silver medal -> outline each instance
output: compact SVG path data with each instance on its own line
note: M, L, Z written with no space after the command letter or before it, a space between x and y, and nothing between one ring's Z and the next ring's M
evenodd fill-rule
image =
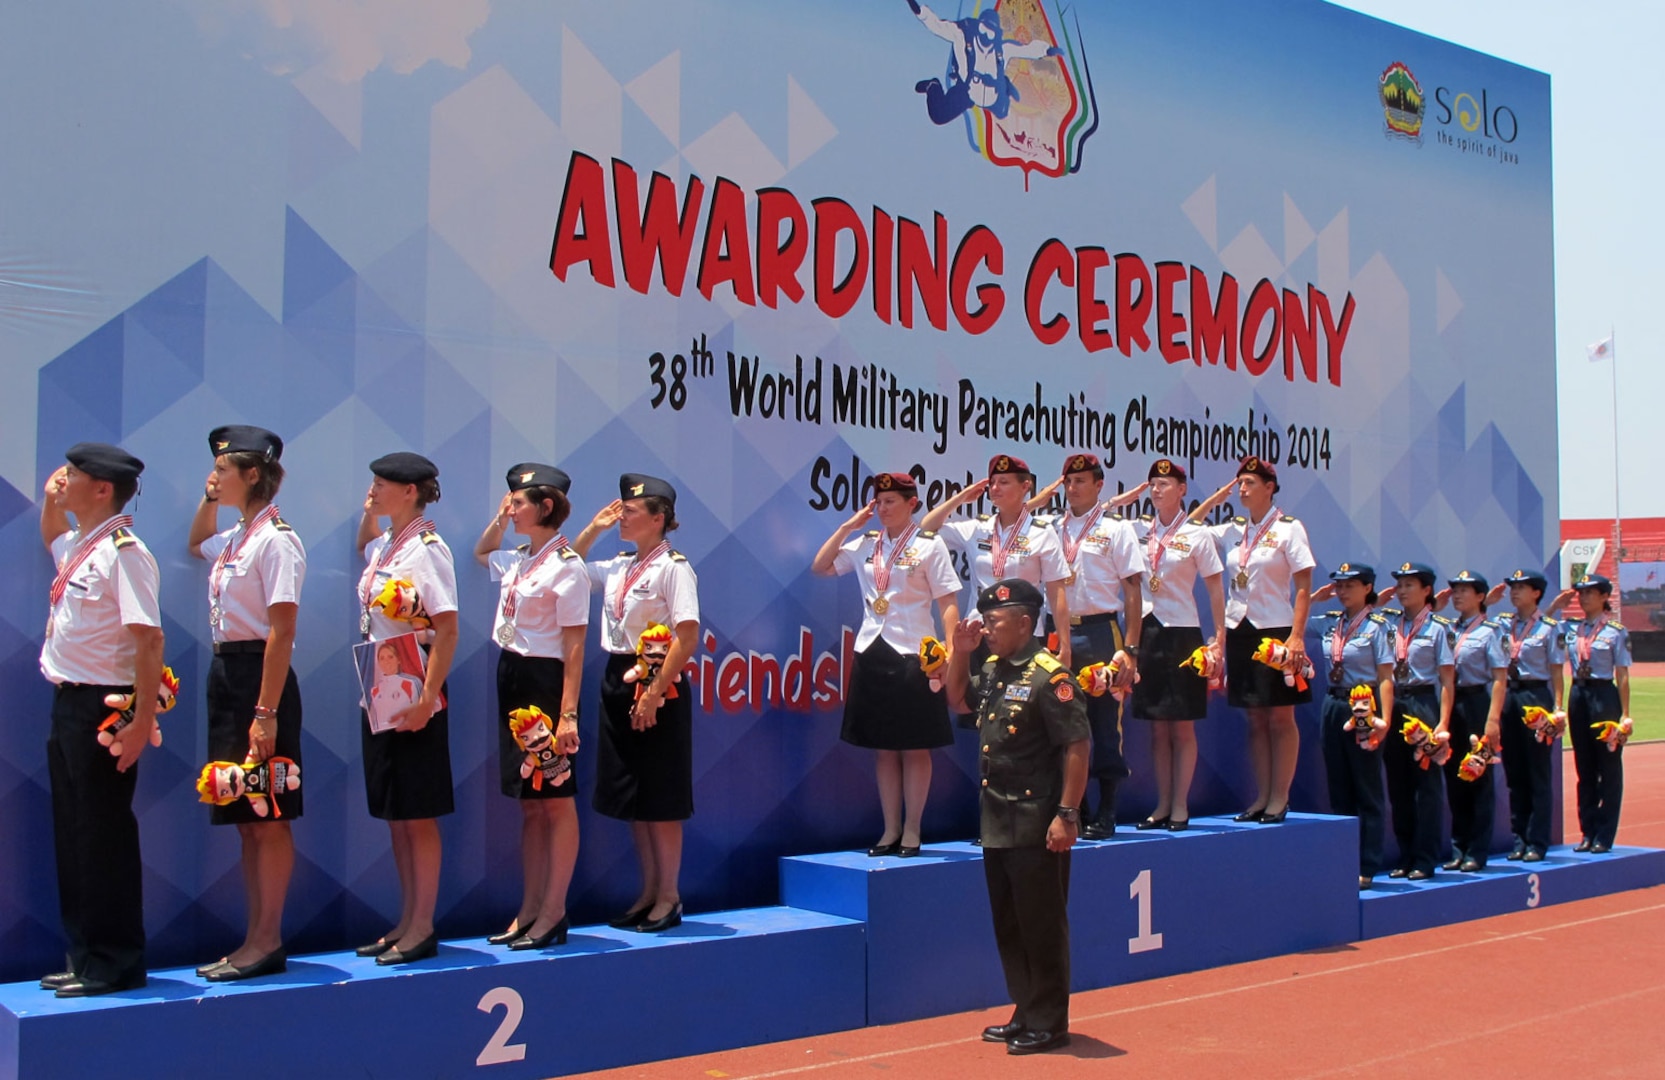
M496 633L496 640L502 647L507 648L514 643L516 636L515 625L506 621L500 624Z
M221 607L216 603L211 605L209 616L210 625L212 629L217 630L221 629L223 615Z
M371 620L369 608L366 607L361 610L361 614L359 622L359 629L361 636L368 638L371 628Z

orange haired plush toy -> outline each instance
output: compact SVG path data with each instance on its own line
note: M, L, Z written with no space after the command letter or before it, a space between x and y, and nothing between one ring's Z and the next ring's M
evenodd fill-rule
M1492 749L1489 743L1476 736L1470 734L1471 750L1461 761L1459 767L1459 778L1465 781L1477 781L1485 772L1488 767L1501 759L1501 755Z
M941 641L932 636L927 635L922 639L919 651L919 657L923 673L928 677L930 687L933 692L941 691L942 686L941 675L948 661L948 651Z
M246 761L240 765L232 762L218 761L209 762L203 767L196 784L200 802L223 807L243 797L248 800L257 816L282 818L281 808L273 796L298 790L300 786L300 769L296 762L286 757L273 757L260 762Z
M1412 748L1414 761L1425 771L1432 767L1445 765L1449 761L1452 751L1449 742L1449 732L1434 732L1422 720L1412 717L1402 725L1401 734L1407 744Z
M1553 712L1534 705L1527 705L1523 711L1523 721L1533 733L1536 740L1546 745L1554 745L1560 741L1568 718L1564 712Z
M1626 744L1633 730L1633 721L1628 716L1616 721L1600 721L1591 725L1591 730L1595 733L1598 740L1606 744L1610 752L1616 751Z
M1258 645L1252 655L1253 660L1282 671L1285 684L1302 691L1308 688L1308 681L1316 672L1309 658L1303 657L1299 670L1292 670L1288 667L1289 661L1289 651L1284 643L1274 638L1266 637Z
M96 740L114 756L119 757L125 752L121 733L133 723L133 693L105 695L104 704L113 710L97 729ZM158 715L172 709L176 703L179 682L171 668L164 666L158 688ZM149 739L152 746L162 745L161 727L158 721L152 728Z
M1091 696L1099 697L1108 692L1118 701L1124 700L1128 695L1129 689L1119 684L1118 677L1121 672L1121 666L1113 661L1109 663L1096 662L1081 669L1076 678L1078 685Z
M1221 689L1224 685L1224 663L1215 663L1206 647L1197 647L1179 666L1183 668L1189 668L1208 681L1209 688L1213 690Z
M556 788L571 778L571 766L568 756L556 752L553 732L547 722L549 718L536 705L514 710L508 714L510 731L526 755L520 767L522 779L530 778L533 791L539 791L546 782Z
M404 579L389 579L371 605L379 608L384 616L395 621L410 623L415 630L429 629L433 623L413 583Z
M651 625L640 635L637 653L638 658L635 665L623 673L622 682L627 683L638 682L635 696L639 698L667 659L674 636L668 627L656 623ZM665 697L668 701L679 696L674 682L666 690Z
M1354 686L1349 695L1352 716L1343 726L1343 730L1353 732L1357 745L1366 750L1373 751L1383 743L1389 724L1385 719L1374 715L1375 699L1373 692L1367 685Z

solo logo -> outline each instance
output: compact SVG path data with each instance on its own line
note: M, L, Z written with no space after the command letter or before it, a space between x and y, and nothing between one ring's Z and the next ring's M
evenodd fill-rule
M1518 135L1518 119L1510 107L1503 104L1492 107L1489 102L1489 92L1482 87L1478 99L1468 91L1456 92L1447 87L1441 86L1435 88L1436 121L1443 126L1449 126L1454 119L1459 127L1469 133L1496 139L1503 143L1513 143Z

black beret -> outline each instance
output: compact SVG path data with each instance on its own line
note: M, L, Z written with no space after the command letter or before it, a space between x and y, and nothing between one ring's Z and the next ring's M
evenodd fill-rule
M1473 588L1478 592L1484 594L1489 590L1489 583L1484 576L1465 569L1454 577L1448 580L1448 585L1453 586L1460 585L1467 585Z
M1369 586L1374 586L1376 578L1374 568L1366 564L1345 562L1329 575L1331 580L1337 582L1353 580L1358 580Z
M990 477L999 474L1011 474L1032 475L1028 465L1024 460L1008 454L997 454L990 459L988 473Z
M635 498L658 497L666 500L674 506L676 499L676 491L670 484L661 479L643 474L625 473L619 477L620 498L626 500Z
M540 463L524 462L513 466L507 471L506 480L509 491L517 491L536 486L554 487L564 494L570 494L571 479L564 471L556 467Z
M1605 575L1586 573L1573 583L1573 588L1577 590L1594 589L1610 594L1612 590L1612 583Z
M1153 462L1148 473L1147 480L1154 480L1160 477L1166 477L1174 479L1182 483L1186 483L1188 479L1186 471L1181 465L1165 457Z
M418 484L438 477L438 468L433 462L419 454L408 452L395 452L378 458L371 462L369 467L373 474L391 482L406 484Z
M1413 578L1418 579L1425 585L1432 588L1437 580L1437 574L1433 569L1425 564L1413 562L1406 562L1393 572L1394 579Z
M103 443L82 442L74 445L65 452L66 460L79 471L97 479L113 482L136 480L144 470L144 462L119 447Z
M1062 475L1080 472L1089 472L1103 469L1100 460L1095 454L1078 453L1067 458L1063 466Z
M896 492L908 497L917 497L917 483L911 474L902 472L882 473L875 476L874 481L875 492Z
M1505 579L1505 583L1510 585L1523 584L1537 588L1541 592L1547 589L1547 578L1542 572L1518 569Z
M226 453L249 452L260 454L270 461L280 460L283 448L283 440L274 433L255 426L243 425L225 425L214 429L209 433L208 440L211 451L216 457Z
M1043 603L1042 593L1035 585L1025 580L1016 578L1007 578L996 582L982 591L977 598L977 611L984 613L996 608L1017 606L1030 608L1038 612Z

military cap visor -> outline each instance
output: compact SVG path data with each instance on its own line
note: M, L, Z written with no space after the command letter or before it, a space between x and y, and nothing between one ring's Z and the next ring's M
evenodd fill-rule
M1398 579L1415 578L1431 588L1437 583L1437 574L1432 568L1424 564L1411 562L1406 562L1393 572L1393 578Z
M1354 563L1343 563L1329 575L1331 580L1336 582L1349 581L1361 581L1365 584L1373 586L1376 580L1376 574L1373 567L1364 564Z

